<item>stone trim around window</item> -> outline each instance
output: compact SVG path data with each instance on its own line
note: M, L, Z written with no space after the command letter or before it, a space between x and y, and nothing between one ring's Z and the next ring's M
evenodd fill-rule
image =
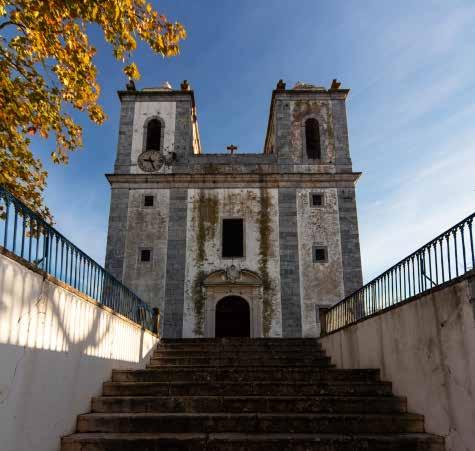
M156 119L157 120L161 123L160 134L160 149L155 149L160 151L160 153L163 153L164 142L165 122L161 117L157 115L152 115L154 116L147 117L143 124L143 132L142 147L140 152L139 153L145 152L146 148L147 140L147 133L148 123L152 120Z

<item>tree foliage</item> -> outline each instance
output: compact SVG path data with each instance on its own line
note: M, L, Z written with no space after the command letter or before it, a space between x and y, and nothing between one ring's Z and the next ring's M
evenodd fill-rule
M52 219L42 195L46 182L47 173L40 160L33 155L30 149L31 136L52 137L55 143L50 156L55 163L67 163L69 153L82 146L82 130L67 111L72 108L86 113L92 122L100 125L105 119L105 114L98 102L100 90L96 77L97 71L94 61L95 49L88 40L87 25L95 24L102 28L105 40L112 45L115 58L124 63L124 72L130 79L138 79L140 75L137 66L130 59L139 39L145 41L153 51L165 57L178 55L180 40L187 36L182 24L169 22L166 17L154 10L151 4L143 0L22 0L10 1L0 0L0 183L48 220Z

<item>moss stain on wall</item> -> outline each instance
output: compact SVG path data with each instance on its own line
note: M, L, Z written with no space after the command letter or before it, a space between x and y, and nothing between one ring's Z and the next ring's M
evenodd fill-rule
M203 283L206 277L206 274L203 269L203 265L206 259L206 243L214 238L219 217L218 202L218 198L214 195L200 191L199 196L194 199L193 210L193 223L198 225L196 239L197 249L195 262L197 270L192 286L192 297L195 315L195 320L194 333L197 335L203 335L205 302L206 300L203 288Z

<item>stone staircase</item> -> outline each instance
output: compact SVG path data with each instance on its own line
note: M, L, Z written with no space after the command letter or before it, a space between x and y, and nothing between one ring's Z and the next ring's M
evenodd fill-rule
M334 367L316 339L258 339L230 338L225 339L163 339L155 352L146 370L113 370L112 380L104 384L103 395L92 400L92 413L78 416L76 433L62 439L62 451L121 451L130 450L153 451L204 450L247 451L268 450L291 451L444 451L443 438L424 433L424 417L406 412L406 400L392 395L391 383L380 380L378 369L345 370Z

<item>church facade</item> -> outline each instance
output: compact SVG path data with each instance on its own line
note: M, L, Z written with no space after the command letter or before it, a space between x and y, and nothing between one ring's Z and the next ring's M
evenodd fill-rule
M194 94L185 80L177 91L168 86L138 90L131 84L119 94L121 109L117 156L113 174L106 175L112 188L106 260L106 269L161 312L161 332L163 337L266 336L284 337L319 336L320 330L319 313L361 286L362 281L355 193L355 185L360 173L353 172L349 149L345 101L349 91L334 81L329 89L301 83L288 90L281 80L272 94L263 153L258 154L240 153L231 145L229 154L204 154L201 150Z

